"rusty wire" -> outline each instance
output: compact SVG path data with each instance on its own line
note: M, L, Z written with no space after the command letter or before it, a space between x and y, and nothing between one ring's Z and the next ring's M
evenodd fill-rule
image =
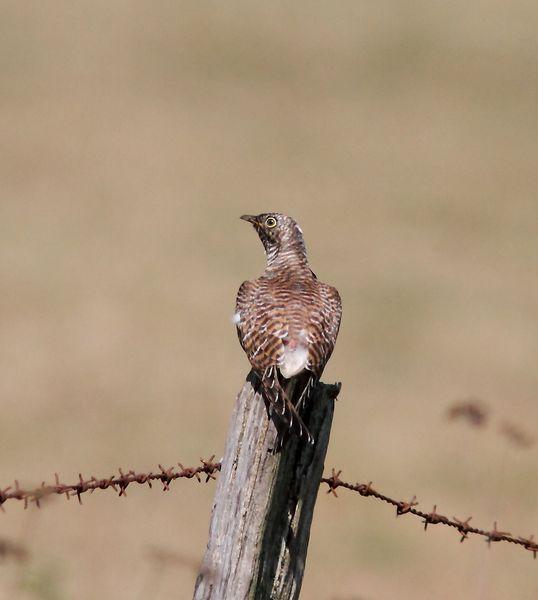
M27 560L29 556L28 550L22 545L16 542L4 538L0 538L0 562L10 558L18 562L23 562Z
M153 481L160 481L163 487L163 491L169 490L171 482L179 478L196 479L201 482L201 475L205 475L205 482L215 478L215 472L220 471L220 463L213 462L215 457L213 456L207 460L200 459L202 464L196 467L185 467L180 463L167 469L159 464L159 471L146 473L137 473L132 470L125 472L120 468L118 469L119 475L112 475L107 478L97 478L93 476L86 480L79 472L79 482L72 484L65 484L60 482L58 474L55 472L55 484L42 483L39 487L28 490L23 489L19 486L19 482L15 480L14 485L0 490L0 509L4 512L4 503L8 500L23 500L25 509L31 501L39 507L42 500L52 495L65 495L67 499L75 495L82 504L81 495L86 492L92 493L98 489L102 490L111 488L121 496L125 496L128 486L134 483L141 484L147 484L151 489Z
M164 547L154 546L150 546L147 550L146 556L157 565L164 567L173 567L186 568L196 573L197 573L200 567L200 561L198 557L193 556L178 552Z
M159 471L146 473L137 473L132 470L125 472L120 468L119 475L100 479L93 476L86 480L79 473L79 482L72 484L64 484L60 482L58 474L55 474L55 483L50 485L43 482L39 487L29 490L22 489L17 481L12 485L0 491L0 509L4 510L3 504L8 500L22 500L26 509L30 503L34 503L39 507L43 499L52 495L65 495L67 499L75 495L82 504L81 494L111 488L121 496L126 496L127 487L132 484L147 484L152 488L152 482L159 481L162 485L163 492L169 490L171 481L181 478L202 480L201 476L205 476L205 482L215 478L215 474L222 468L220 462L215 462L212 455L208 460L200 459L202 465L195 467L184 467L181 463L167 469L159 464ZM455 517L451 519L438 512L436 504L431 512L425 512L417 509L418 503L415 495L410 501L396 500L374 489L371 482L353 484L340 479L341 471L332 469L331 477L322 477L319 484L328 484L327 492L337 496L336 489L342 488L359 493L362 497L371 497L396 507L396 516L410 514L423 519L424 529L431 525L441 524L456 529L461 536L460 541L465 541L470 534L484 537L488 544L504 541L517 545L533 553L535 559L538 553L538 542L534 542L534 536L524 537L516 537L507 532L498 530L496 521L491 531L474 527L469 524L472 517L462 520Z
M489 531L471 526L469 523L472 517L462 520L455 517L451 519L437 512L437 505L433 505L433 510L428 513L415 508L418 504L415 495L410 501L396 500L374 489L371 481L367 484L361 483L351 484L340 479L341 471L332 469L331 477L323 477L320 482L328 485L327 493L331 493L336 496L336 489L342 488L359 493L362 497L372 497L396 507L396 516L411 514L423 519L424 530L430 525L442 524L456 529L461 535L460 542L465 541L471 533L485 538L489 546L494 542L504 541L518 545L533 553L535 559L538 552L538 543L534 541L534 536L524 537L514 537L508 532L498 530L496 521L494 522L493 529Z
M508 421L503 421L498 429L499 433L505 437L509 443L522 449L529 449L535 445L536 440L532 435L525 431L518 425Z
M485 404L481 399L473 397L468 397L452 404L446 409L447 417L451 420L462 420L474 427L481 427L485 425L489 418L489 411Z
M490 410L484 401L479 398L473 397L468 397L451 404L447 409L446 414L448 419L454 421L458 420L466 423L474 428L484 428L492 419L490 415ZM511 421L503 420L497 430L499 434L503 436L508 443L515 447L522 449L530 449L536 444L536 438L519 425Z

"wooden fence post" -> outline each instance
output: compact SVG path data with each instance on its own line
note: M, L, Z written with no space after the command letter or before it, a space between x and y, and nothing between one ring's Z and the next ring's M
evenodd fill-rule
M309 409L304 416L305 423L316 440L313 447L292 436L278 455L270 453L276 438L275 425L268 419L264 403L248 379L238 396L232 417L214 501L207 548L196 583L194 600L290 600L299 598L304 570L313 511L318 491L329 439L335 400L340 388L339 384L331 385L319 384L309 403Z

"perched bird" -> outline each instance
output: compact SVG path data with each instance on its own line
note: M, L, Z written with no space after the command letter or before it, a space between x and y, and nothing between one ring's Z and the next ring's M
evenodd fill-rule
M315 442L300 416L333 351L340 325L342 311L340 295L335 288L319 281L309 266L302 230L291 217L277 213L264 213L256 216L244 214L241 218L253 225L263 244L267 260L266 270L255 281L246 281L239 287L234 318L240 343L247 355L260 391L271 417L275 423L281 443L289 430L311 443Z

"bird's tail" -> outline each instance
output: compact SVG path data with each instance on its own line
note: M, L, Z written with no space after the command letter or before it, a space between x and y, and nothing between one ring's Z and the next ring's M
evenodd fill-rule
M295 383L294 379L288 380L285 385L280 381L278 371L276 365L265 370L260 380L262 394L278 432L278 442L281 447L291 431L301 439L309 444L313 444L314 440L292 400Z

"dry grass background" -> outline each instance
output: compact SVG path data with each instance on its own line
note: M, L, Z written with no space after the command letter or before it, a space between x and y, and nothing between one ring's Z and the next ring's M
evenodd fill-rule
M341 290L345 310L340 340L325 379L343 381L327 464L339 466L350 479L370 480L392 496L417 496L422 503L490 528L494 519L516 534L538 533L536 450L522 452L505 444L492 428L479 433L446 422L443 411L453 399L472 394L486 398L499 418L512 418L538 431L537 153L538 149L538 8L532 1L327 3L39 2L3 0L0 5L0 481L34 485L57 470L67 482L79 473L105 475L120 465L143 470L221 452L234 397L248 369L230 321L237 286L263 269L262 249L253 232L237 218L241 213L281 209L303 225L314 271ZM83 507L55 498L40 512L11 504L0 518L0 536L27 544L33 558L25 565L1 564L1 597L30 599L189 598L196 573L191 567L157 565L147 557L151 546L199 560L205 545L213 488L180 481L170 493L130 488L126 500L104 492L86 498ZM460 545L454 531L433 527L426 535L411 517L395 520L388 507L342 492L338 500L320 495L314 521L303 598L336 600L537 598L538 567L529 554L503 543L489 551L481 539Z

